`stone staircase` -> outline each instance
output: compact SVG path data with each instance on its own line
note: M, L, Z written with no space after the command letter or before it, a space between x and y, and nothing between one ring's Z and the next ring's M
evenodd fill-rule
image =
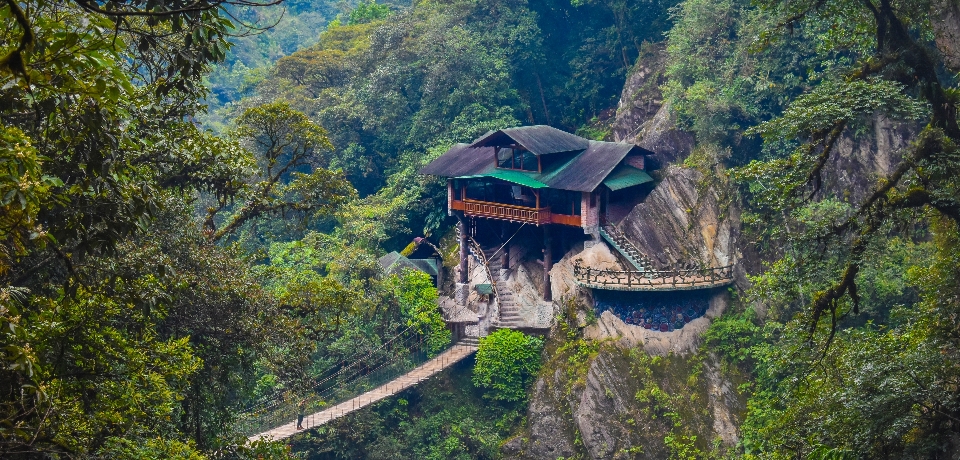
M615 227L611 225L604 225L600 227L600 234L628 263L641 272L653 271L653 266L650 260L645 256Z
M499 302L500 316L496 326L502 328L515 328L520 326L523 322L517 302L515 293L506 287L506 282L500 279L500 273L502 268L501 257L502 254L497 253L499 246L483 248L484 255L489 264L490 274L493 278L493 282Z
M469 337L464 337L460 339L457 343L457 345L477 347L479 346L479 337L473 337L467 336Z

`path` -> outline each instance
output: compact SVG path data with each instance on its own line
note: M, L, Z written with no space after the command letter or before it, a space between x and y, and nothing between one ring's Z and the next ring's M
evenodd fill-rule
M361 395L321 411L305 416L302 424L304 429L308 429L319 426L395 394L431 377L467 357L478 349L473 345L456 344L436 357L430 360L406 374ZM251 436L248 440L269 439L278 440L290 437L301 431L296 429L296 420L271 430Z

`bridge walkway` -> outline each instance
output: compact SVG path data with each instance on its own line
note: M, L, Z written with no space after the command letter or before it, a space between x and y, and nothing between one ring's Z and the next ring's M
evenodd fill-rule
M312 414L306 414L302 422L303 430L297 429L295 420L270 430L250 436L249 440L267 439L280 440L290 437L302 431L322 425L336 419L386 398L415 385L427 379L462 360L476 351L477 347L473 344L458 343L437 356L407 373L385 384L346 401Z

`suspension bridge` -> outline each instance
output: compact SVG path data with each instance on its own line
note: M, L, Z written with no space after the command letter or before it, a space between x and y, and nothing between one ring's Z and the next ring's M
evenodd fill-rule
M251 440L280 440L339 418L416 385L473 354L477 349L476 339L454 344L439 353L431 353L424 337L410 326L373 349L356 353L334 365L308 384L269 396L242 411L237 420L237 430Z
M295 420L272 429L249 436L250 442L260 439L273 440L278 440L290 437L303 430L307 430L324 424L396 394L425 380L467 357L478 349L475 345L456 344L437 356L409 372L374 389L363 393L348 400L323 410L304 415L299 429Z

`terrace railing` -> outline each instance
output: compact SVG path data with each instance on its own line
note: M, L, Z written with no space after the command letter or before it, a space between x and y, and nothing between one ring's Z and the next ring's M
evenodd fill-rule
M628 291L662 291L703 289L733 284L733 265L713 268L638 271L632 270L621 270L599 269L583 266L579 259L574 263L574 273L577 283L586 287L604 289Z

